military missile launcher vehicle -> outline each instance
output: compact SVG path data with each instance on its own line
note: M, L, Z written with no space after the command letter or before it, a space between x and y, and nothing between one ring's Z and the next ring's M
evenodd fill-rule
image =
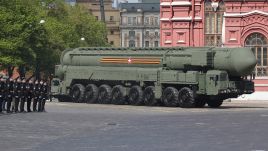
M249 48L228 48L192 47L180 48L83 48L69 49L64 51L61 56L61 64L56 66L55 77L52 81L52 94L61 101L65 101L70 99L76 102L99 103L110 104L153 105L160 105L176 107L177 106L185 108L198 107L203 107L206 103L210 107L219 107L225 99L231 98L235 98L243 94L249 94L254 92L254 84L251 77L252 72L256 64L255 56Z

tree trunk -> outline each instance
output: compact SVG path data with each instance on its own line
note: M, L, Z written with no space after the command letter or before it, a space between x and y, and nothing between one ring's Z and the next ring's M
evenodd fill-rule
M8 66L7 68L8 72L8 76L11 77L13 76L13 71L14 73L15 66Z
M40 62L38 61L38 57L36 61L35 74L35 78L36 80L40 80L41 79L40 68Z
M20 77L25 78L26 71L26 67L24 66L19 66L18 72L19 72Z

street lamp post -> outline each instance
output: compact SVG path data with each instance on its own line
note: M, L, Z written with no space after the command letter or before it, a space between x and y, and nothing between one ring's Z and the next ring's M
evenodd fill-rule
M82 37L80 39L80 46L83 47L87 44L85 44L85 39L86 38Z
M40 57L39 59L40 55L38 54L37 53L36 59L36 63L35 67L36 65L35 74L35 79L38 79L39 81L40 77L40 61L39 63ZM42 27L45 22L44 18L43 20L42 18L39 22L39 24L40 24L42 28L42 32L44 32L43 29L43 27ZM41 35L42 37L42 34Z

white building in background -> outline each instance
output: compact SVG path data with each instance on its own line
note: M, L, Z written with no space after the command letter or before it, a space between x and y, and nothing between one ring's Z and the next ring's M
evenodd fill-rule
M159 34L160 28L159 23L160 9L160 4L158 3L121 3L120 8L120 14L121 18L120 27L121 47L159 47L159 40L160 38Z

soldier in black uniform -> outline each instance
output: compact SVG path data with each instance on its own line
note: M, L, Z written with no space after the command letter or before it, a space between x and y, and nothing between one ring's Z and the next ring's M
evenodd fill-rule
M9 113L11 112L11 105L13 97L13 92L14 92L13 90L14 82L12 78L9 78L6 82L6 92L7 96L6 97L7 105L6 112Z
M39 93L38 100L38 112L41 112L42 111L42 107L43 93L43 83L44 85L43 80L40 80L38 88Z
M0 80L0 113L2 113L2 109L4 108L5 94L6 87L5 89L6 86L6 83L4 79L4 78L1 77Z
M17 113L18 112L18 108L20 100L21 94L21 79L19 78L18 77L16 81L14 81L13 91L14 89L14 100L15 98L14 102L15 100L14 105L14 112Z
M31 103L34 96L34 84L32 80L31 81L30 79L26 85L26 95L27 99L26 97L27 101L27 112L31 112Z
M46 101L48 98L48 87L47 82L44 82L42 85L42 91L41 89L42 94L41 105L41 112L45 112L45 105Z
M25 112L24 107L27 95L26 86L26 82L25 78L23 78L21 84L20 88L21 86L20 90L21 88L21 94L20 97L21 95L20 106L20 112Z
M33 107L33 111L36 112L37 111L36 106L37 108L37 103L39 99L40 95L41 85L40 85L38 80L35 80L34 89L34 94Z

